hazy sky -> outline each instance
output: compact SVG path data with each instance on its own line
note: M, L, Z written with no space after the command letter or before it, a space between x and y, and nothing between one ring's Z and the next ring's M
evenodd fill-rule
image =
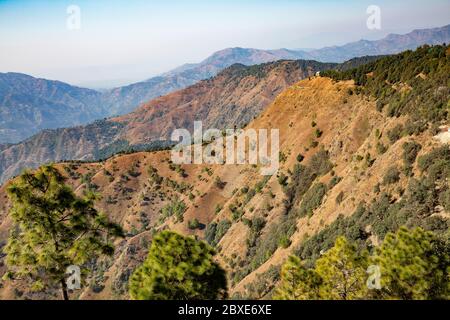
M363 38L378 39L389 33L407 33L413 29L442 26L450 23L450 0L393 0L389 1L379 0L317 0L313 1L295 0L237 0L209 1L95 0L48 1L34 0L0 0L0 72L14 71L71 83L95 86L110 83L122 83L142 80L188 62L199 62L215 51L228 47L251 47L265 49L288 48L308 48L342 44ZM367 15L366 10L369 5L378 5L381 9L381 30L369 30L366 26ZM80 7L80 30L70 30L67 26L67 9L71 4Z

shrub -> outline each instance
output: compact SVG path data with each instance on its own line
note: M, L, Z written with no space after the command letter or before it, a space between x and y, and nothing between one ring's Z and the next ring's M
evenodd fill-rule
M287 235L283 235L279 240L279 246L285 249L289 247L291 245L291 241L289 237Z
M251 219L249 225L250 228L248 237L247 242L247 244L249 248L254 246L260 234L266 223L264 219L260 217L259 217Z
M388 169L384 177L383 178L383 185L393 184L398 182L400 179L400 172L397 167L393 166Z
M195 219L188 221L188 228L192 230L194 230L200 228L200 223L197 218L193 218Z
M376 147L377 149L377 153L380 155L384 154L387 150L387 148L383 143L379 142L378 142Z
M327 186L322 183L318 183L314 185L304 194L303 199L299 209L300 215L301 216L303 216L307 214L312 214L313 211L320 206L325 195L327 191Z
M403 151L404 149L403 156L403 160L404 158L405 165L409 166L414 164L418 154L422 147L419 143L412 141L410 142L405 142L403 145Z
M387 135L391 143L395 143L397 141L401 138L403 134L403 130L404 130L402 125L399 124L387 132Z
M279 178L278 176L278 181L281 186L285 186L287 185L288 175L287 177L284 173L280 173Z
M184 218L183 216L185 211L187 210L187 208L186 204L182 201L178 199L175 199L175 200L168 204L164 206L161 210L162 216L163 218L167 218L173 215L175 215L176 219L176 222L183 222Z
M312 156L309 165L317 174L321 176L327 173L332 169L333 165L330 161L328 152L326 150L322 149Z
M344 198L344 194L342 190L336 197L336 199L335 199L337 204L343 203L342 202Z
M304 156L302 154L298 154L296 158L297 162L301 163L304 159Z
M208 224L205 231L205 239L210 245L214 245L215 238L217 230L217 223L213 222L209 224Z
M328 185L328 189L330 190L336 186L342 179L342 177L337 176L333 176L333 177L330 181Z
M218 189L223 189L225 187L226 183L227 182L223 182L219 176L216 176L215 179L214 183L215 187L220 188Z
M324 131L322 131L318 128L317 128L314 133L316 138L320 138L322 136L323 132Z

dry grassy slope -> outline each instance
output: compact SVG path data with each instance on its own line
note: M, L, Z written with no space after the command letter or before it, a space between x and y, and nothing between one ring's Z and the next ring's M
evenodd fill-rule
M233 65L211 79L202 81L187 88L153 100L144 104L131 113L120 117L97 121L88 125L54 130L45 130L27 140L0 150L0 183L17 174L24 168L33 167L51 161L94 159L97 151L109 147L118 148L114 143L144 144L161 140L169 140L171 132L176 128L183 128L191 130L195 120L202 120L204 127L224 128L244 125L258 115L282 91L299 80L312 75L317 71L333 68L336 64L324 64L313 61L280 61L256 66Z
M193 206L192 201L188 197L188 192L179 192L163 183L161 189L157 188L149 182L148 168L153 167L157 169L160 176L170 179L179 183L184 182L193 186L192 192L199 198L205 191L211 188L212 180L205 172L201 182L198 178L202 168L198 166L186 166L185 170L188 176L183 178L177 173L169 168L168 160L170 156L169 152L155 152L153 153L138 153L114 157L103 163L63 164L56 164L60 171L67 175L69 184L71 184L78 194L82 194L87 185L82 182L82 176L88 174L92 176L90 181L98 187L97 191L102 195L102 199L96 204L98 208L109 215L111 219L121 224L124 228L129 233L125 239L116 241L116 254L108 263L107 269L105 273L106 287L100 294L95 294L90 290L85 290L80 294L81 298L116 298L121 297L110 290L110 284L125 271L132 268L145 257L147 247L140 242L141 238L151 239L150 229L155 226L160 215L160 209L172 199L178 198L185 201L186 205ZM9 205L6 195L6 189L9 183L0 188L0 241L4 243L8 233L11 223L7 215ZM0 291L0 298L13 297L13 287L7 284ZM145 216L148 221L148 230L143 229L140 216ZM67 173L67 167L71 167L72 177ZM3 274L5 267L1 264L0 273ZM130 168L134 168L135 175L130 174ZM134 227L139 234L130 233ZM37 298L41 296L37 294L30 297ZM25 286L20 285L21 290L25 290ZM133 245L137 247L136 251L133 247Z
M350 215L360 201L370 198L373 194L373 188L382 178L387 168L396 162L401 162L403 138L392 146L383 156L378 156L375 148L376 142L375 127L385 135L386 131L404 119L387 118L375 111L375 103L360 95L349 95L348 89L353 87L352 82L334 83L326 77L300 81L286 90L255 120L249 124L248 128L280 128L281 150L287 157L281 168L282 173L292 169L299 153L305 155L305 162L322 147L329 150L331 160L335 165L334 171L344 179L325 196L321 205L310 218L300 218L297 223L298 229L292 238L292 245L286 249L278 249L270 259L238 283L231 286L231 293L245 292L245 285L257 280L259 274L265 271L272 265L280 265L307 234L312 235L331 222L340 214ZM71 166L73 171L81 174L92 173L92 180L104 198L96 205L113 219L121 223L130 234L125 239L117 241L115 257L105 262L103 278L98 282L106 287L97 294L90 287L77 294L82 299L98 299L127 298L120 287L126 282L126 276L145 257L147 250L147 241L151 239L152 228L169 228L187 234L204 235L202 230L193 231L186 227L189 220L196 218L205 225L213 221L219 221L226 218L232 220L229 205L242 201L242 194L234 191L246 186L252 187L262 179L258 169L251 166L221 166L183 165L188 176L183 178L169 167L170 152L155 152L116 156L102 163L82 164L59 164L60 168ZM262 190L253 197L244 207L244 217L249 218L258 215L265 216L267 223L262 232L263 237L283 212L284 193L274 175ZM228 271L237 270L229 265L234 256L245 257L248 228L241 222L235 222L219 243L219 260ZM176 223L173 217L160 224L156 223L162 207L177 197L185 201L188 206L183 223ZM158 190L150 183L147 169L151 166L156 167L160 176L191 185L195 198L190 200L188 191L178 192L172 187L164 186ZM5 241L10 224L7 214L8 204L4 185L0 190L0 238ZM362 161L357 161L356 155L364 155L368 152L377 157L372 167L365 168ZM17 297L10 283L0 289L0 298ZM305 150L311 143L316 128L320 128L324 134L318 139L320 146ZM73 172L69 181L80 194L85 186ZM426 136L417 137L425 148L420 153L426 152L436 142ZM227 183L223 189L217 188L213 182L216 175ZM342 190L345 194L344 201L337 206L335 198ZM149 220L147 229L142 228L141 216ZM217 215L214 210L217 204L224 207ZM26 293L32 298L39 298L43 295ZM212 168L212 176L204 171L205 167ZM319 179L326 182L331 178L329 174ZM311 121L317 122L317 127L312 128ZM139 174L130 175L131 168ZM0 275L6 268L0 265ZM18 290L26 290L22 283ZM137 232L131 233L133 225Z
M378 140L374 131L378 128L384 136L381 140L387 145L386 132L404 119L387 118L375 110L375 102L361 96L348 94L348 89L354 87L352 82L335 83L325 78L316 78L311 81L304 80L284 91L249 127L256 128L280 128L280 143L282 152L288 156L286 161L282 166L281 171L292 169L296 162L296 156L300 153L306 156L305 162L321 147L313 148L306 152L305 147L309 146L315 130L310 124L313 120L324 134L318 140L325 149L330 151L330 157L335 166L334 172L344 179L326 195L321 205L310 218L300 218L297 223L297 231L291 239L292 243L288 249L278 249L269 260L246 277L232 288L232 294L245 291L245 285L257 280L259 274L268 270L271 265L280 265L305 236L314 234L335 220L340 214L347 216L354 212L359 202L374 197L373 187L381 181L387 169L395 163L402 164L402 145L408 138L404 138L396 142L385 154L378 156L375 147ZM265 216L267 223L262 233L262 237L270 228L271 224L277 223L279 216L284 213L283 203L284 195L275 175L269 181L261 194L257 194L244 208L246 218L261 215ZM221 261L230 271L234 270L228 264L235 255L243 257L246 251L246 241L248 229L241 221L233 225L219 243ZM236 171L234 175L228 168L224 168L225 181L248 181L246 185L251 186L262 178L253 171L243 173ZM229 199L216 219L230 218L229 204L242 202L242 198L238 193ZM436 142L428 136L415 137L424 147L421 154L429 151ZM356 155L364 156L368 152L377 159L371 168L366 168L363 161L357 161ZM338 205L335 200L341 190L344 194L344 201ZM327 182L332 178L329 174L319 179L323 182ZM268 212L266 202L274 208ZM275 195L274 199L268 195L269 190Z
M310 67L306 62L307 67L302 67L298 61L283 61L254 67L256 72L249 71L251 67L236 65L229 68L209 80L202 81L188 88L153 100L143 105L132 113L111 120L126 124L121 132L120 137L134 143L140 143L154 140L170 138L172 131L177 128L184 128L192 131L194 120L201 120L205 128L231 128L235 125L239 127L249 122L261 112L282 91L297 81L314 74L317 69L312 62ZM328 65L319 65L323 68Z

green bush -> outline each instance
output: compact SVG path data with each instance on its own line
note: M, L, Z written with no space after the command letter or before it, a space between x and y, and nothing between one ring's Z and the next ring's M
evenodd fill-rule
M221 239L225 234L231 226L231 222L228 220L222 220L217 223L214 222L208 225L205 231L205 239L210 245L215 246L219 243Z
M342 191L337 195L335 200L337 204L343 203L342 202L344 198L344 194Z
M176 218L176 222L183 222L184 220L184 213L187 209L187 206L182 200L176 199L170 203L164 206L161 210L162 217L165 218L171 217L173 214Z
M397 141L402 137L404 128L403 127L403 126L399 124L387 132L387 135L391 143L395 143Z
M410 166L414 164L418 154L422 147L419 143L412 141L410 142L406 142L403 144L403 148L404 152L403 153L403 157L405 164Z
M188 228L192 230L194 230L200 228L200 224L201 225L197 218L193 218L195 219L188 221Z
M304 159L304 156L302 154L298 154L296 158L297 162L301 163Z
M383 185L393 184L398 182L400 179L400 172L397 167L394 166L389 168L388 169L383 178Z
M317 183L310 188L305 194L301 203L299 210L300 216L311 215L315 209L319 207L327 191L327 186L322 183Z

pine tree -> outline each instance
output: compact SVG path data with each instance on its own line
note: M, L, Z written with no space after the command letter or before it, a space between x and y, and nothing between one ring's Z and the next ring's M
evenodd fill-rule
M129 291L132 299L141 300L187 300L210 299L227 298L227 285L225 272L213 259L215 252L209 245L202 241L198 241L191 237L186 237L170 231L163 231L154 237L147 258L142 265L135 270L131 277L129 284Z
M112 255L115 250L111 242L113 237L122 235L121 227L109 221L105 215L98 212L94 207L95 196L93 194L83 197L76 196L70 187L65 184L65 178L51 165L41 166L36 172L24 172L17 180L8 187L7 191L12 203L10 214L13 224L8 242L4 250L7 256L6 261L9 270L5 277L14 280L25 279L32 282L32 288L38 290L59 285L61 285L62 295L65 300L69 298L65 277L66 269L71 265L77 265L81 267L89 260L94 258L101 254Z
M367 263L367 256L366 252L359 252L354 245L350 243L343 237L339 237L332 248L323 254L316 262L316 266L315 270L322 280L322 284L320 290L322 299L343 300L364 299L367 295L366 275Z
M377 248L376 254L372 259L373 263L380 267L381 275L382 297L398 299L450 299L450 250L448 245L440 240L432 233L419 228L410 231L403 226L396 234L390 233L387 234L380 248Z
M299 258L291 255L283 266L281 272L281 282L274 295L274 300L305 300L320 299L320 286L322 281L319 275L312 269L305 268Z

